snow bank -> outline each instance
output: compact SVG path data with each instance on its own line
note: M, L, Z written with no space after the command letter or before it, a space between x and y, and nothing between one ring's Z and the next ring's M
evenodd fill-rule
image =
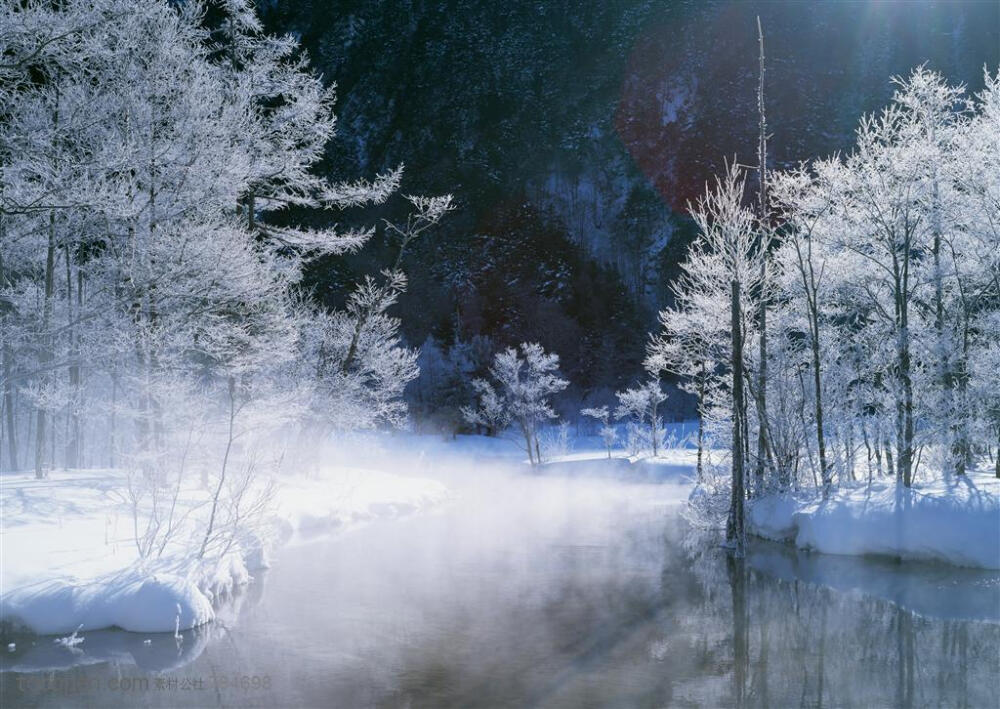
M127 570L112 578L103 578L80 584L77 580L56 579L16 589L4 594L2 616L14 629L49 635L114 627L140 632L160 632L174 630L185 630L212 620L214 612L210 601L191 580L172 575L146 576L138 570Z
M238 588L251 580L249 564L258 557L240 550L231 553L222 558L203 561L167 557L154 563L141 562L132 553L118 556L122 568L110 573L100 574L88 573L88 548L85 540L77 539L72 541L81 553L76 560L65 562L59 567L27 572L5 563L0 574L0 634L27 632L44 635L61 634L114 627L133 632L177 632L190 629L211 621L215 618L214 602L233 595ZM13 585L8 580L30 578L33 572L35 580ZM107 560L102 560L98 567L107 567Z
M831 554L888 556L896 558L944 562L961 566L1000 570L1000 481L983 474L975 474L948 484L941 482L921 485L908 489L890 482L837 490L825 501L814 495L771 496L748 502L748 528L751 533L772 540L794 542L797 547Z
M125 478L117 471L54 471L46 480L35 480L31 473L0 475L0 547L4 556L0 568L0 633L66 634L114 627L137 632L179 632L213 621L218 603L251 580L251 572L267 566L268 547L297 534L304 536L346 528L378 518L393 517L444 501L449 495L448 489L437 481L370 470L334 468L306 477L283 478L274 502L274 515L266 525L279 533L245 534L240 544L223 558L201 561L192 558L191 548L176 548L154 562L139 560L134 543L131 513L120 494ZM194 499L203 491L191 490L184 493Z

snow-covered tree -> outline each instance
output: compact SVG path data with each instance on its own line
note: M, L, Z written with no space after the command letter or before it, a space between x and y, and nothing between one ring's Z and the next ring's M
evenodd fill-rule
M659 407L667 398L667 394L663 391L659 378L654 376L643 384L616 393L618 404L614 413L616 418L622 420L629 420L638 427L645 431L645 436L654 457L657 455L662 444L663 430L662 419L659 413Z
M867 476L888 475L909 487L918 474L962 474L997 444L995 388L986 372L994 366L1000 304L1000 231L1000 169L998 78L987 72L984 91L967 102L964 91L923 66L895 81L897 89L887 109L862 119L853 152L811 162L769 177L768 189L777 245L767 263L759 261L739 168L732 169L692 212L702 233L692 246L676 286L676 305L660 313L662 331L650 341L646 367L682 376L682 387L697 395L706 436L730 443L730 531L743 497L804 485L811 470L813 484L828 494L835 481L854 481L867 458ZM764 429L765 480L738 491L754 430ZM759 319L752 316L762 296L769 302L766 352L760 346ZM716 490L713 474L700 479L705 490ZM759 403L766 394L766 415Z
M595 419L600 425L599 434L607 450L607 455L610 460L612 449L618 438L618 432L611 420L611 412L608 406L603 406L599 407L582 409L580 413L585 416Z
M517 426L530 462L534 465L541 463L541 448L538 437L540 424L557 417L549 398L567 388L568 382L559 375L559 356L554 353L546 353L538 343L523 343L518 349L510 348L496 354L489 371L496 384L480 379L472 381L478 397L477 405L464 410L465 417L471 424L484 426L492 430L498 430L511 423Z
M403 255L452 209L451 197L408 196L408 217L365 228L298 226L282 209L323 211L383 204L399 192L401 166L370 179L331 180L318 168L335 128L332 90L313 72L294 38L267 36L247 0L230 0L207 11L202 3L102 1L0 2L0 302L0 387L3 416L1 464L14 469L32 464L39 477L52 467L117 466L131 472L125 498L135 511L137 547L144 558L155 557L177 528L174 512L181 476L199 473L211 504L184 513L199 518L198 553L205 558L227 553L243 526L269 498L264 480L276 471L281 456L262 452L300 434L404 423L403 389L417 375L416 352L403 344L392 308L406 286ZM347 304L334 312L318 306L299 284L311 260L357 251L380 229L399 251L385 271L343 285Z
M473 426L482 426L486 431L486 435L493 436L506 429L511 423L510 411L503 397L490 382L478 378L471 381L477 400L475 405L463 407L462 412L464 419Z
M706 393L730 392L715 415L709 415L718 436L729 423L732 472L732 494L727 539L741 551L743 543L743 500L745 493L745 462L749 455L749 416L746 392L751 349L745 346L753 333L756 299L763 296L765 268L756 242L755 217L746 204L746 171L734 162L722 177L690 209L700 233L682 266L683 273L676 287L678 315L666 312L660 318L688 339L683 351L717 355L710 368L696 357L685 356L678 358L660 346L659 352L665 362L675 361L696 368L684 373L690 377L705 376L710 372L718 378L715 384L701 387ZM668 332L664 341L669 342L673 334Z

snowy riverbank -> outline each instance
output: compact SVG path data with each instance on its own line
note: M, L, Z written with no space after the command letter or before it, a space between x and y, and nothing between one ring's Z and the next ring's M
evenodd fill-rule
M54 471L46 480L36 480L29 472L0 476L0 547L4 555L0 567L0 630L22 629L41 634L63 634L112 627L145 632L176 632L208 622L215 617L214 603L249 581L254 570L266 565L268 549L291 539L347 529L370 520L401 515L444 501L450 493L439 481L340 466L309 475L283 478L277 489L265 527L243 537L240 543L219 559L192 561L191 544L177 545L153 561L138 559L131 510L120 494L126 484L122 472L106 470ZM182 499L188 502L207 495L202 489L183 490Z
M435 473L451 485L476 484L470 466L524 467L518 448L500 440L470 436L451 441L415 436L396 441L395 451L361 446L373 452L362 468L335 463L315 473L280 478L266 523L245 536L226 555L195 562L190 535L179 538L154 560L139 560L131 510L121 491L127 486L123 472L108 470L56 471L40 482L27 472L0 476L0 629L63 635L112 627L141 632L176 632L211 621L219 604L267 563L267 552L282 543L345 530L378 518L398 517L441 503L453 495L443 483L416 475ZM749 531L759 536L827 554L894 557L987 569L1000 569L1000 481L981 473L952 483L924 483L908 491L886 482L837 489L826 502L813 493L757 499L748 504ZM678 501L687 496L694 477L694 450L669 448L656 458L626 456L623 451L613 451L611 460L593 441L580 440L534 472L541 475L611 477L627 482L665 483L682 487ZM185 506L196 506L208 493L194 486L180 494ZM380 471L398 465L400 449L407 450L410 476Z
M766 539L793 542L797 547L830 554L887 556L907 560L935 561L976 568L1000 569L1000 480L985 474L977 473L951 481L916 484L910 490L891 482L874 482L870 489L865 485L834 490L826 501L814 493L760 498L749 503L747 518L750 532Z

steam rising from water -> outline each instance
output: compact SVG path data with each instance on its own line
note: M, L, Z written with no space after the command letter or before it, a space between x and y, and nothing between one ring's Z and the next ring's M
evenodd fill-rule
M279 555L267 576L250 588L254 596L196 651L185 641L185 666L170 671L189 676L238 675L268 677L268 689L248 695L223 691L224 702L268 706L630 706L639 704L776 705L825 702L839 705L988 704L1000 629L995 619L961 620L996 601L997 579L975 572L935 577L935 567L912 567L905 576L867 560L811 557L777 545L760 545L744 567L733 567L715 547L695 541L677 513L688 491L671 467L659 482L633 469L603 467L534 471L517 463L516 448L507 443L439 445L401 437L375 447L363 439L329 452L318 466L339 464L338 456L362 466L443 480L455 493L448 503L432 511L374 523L349 533L292 546ZM99 679L122 670L103 662L74 670ZM101 691L88 697L100 705L128 704L130 697Z

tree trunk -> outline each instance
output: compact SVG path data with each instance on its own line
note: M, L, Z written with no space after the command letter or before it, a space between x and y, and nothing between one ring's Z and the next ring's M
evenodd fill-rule
M815 427L824 499L829 495L831 483L830 467L827 459L825 440L822 387L820 339L820 319L818 287L813 264L813 250L812 235L808 237L806 252L803 254L801 242L797 239L793 242L796 250L798 265L803 284L806 302L806 312L810 335L810 347L813 378Z
M535 465L533 446L533 438L529 427L526 421L522 418L518 422L520 428L525 440L526 450L529 457L529 464L533 466Z
M844 437L845 465L849 479L852 481L856 481L853 444L853 431L850 424Z
M113 367L111 375L112 385L112 392L110 416L109 427L109 449L108 453L109 467L115 467L116 463L117 431L117 406L118 380L117 367Z
M766 305L762 295L759 307L759 323L761 328L759 342L759 354L760 362L759 366L757 400L758 419L757 446L755 473L755 494L759 495L763 492L765 480L765 465L768 444L766 434L767 408L766 394L767 378L767 362Z
M653 458L657 457L658 453L658 406L655 399L659 391L659 381L657 378L656 385L656 389L650 391L651 401L651 406L650 427Z
M72 370L75 374L74 384L75 388L74 399L77 407L74 418L74 435L76 439L76 445L75 450L77 458L81 465L87 465L83 460L84 454L84 442L83 429L79 412L83 410L84 405L83 398L82 368L79 362L80 352L80 335L78 330L75 337L73 355L75 362ZM83 311L83 301L84 279L82 268L77 268L77 301L76 318L80 318Z
M811 314L810 316L812 333L812 352L814 384L815 414L819 463L822 481L824 500L828 497L832 481L830 467L827 460L825 442L823 411L819 336L818 315L818 303L814 302L810 307Z
M873 473L872 462L872 449L866 425L862 419L861 427L863 440L866 449L867 459L868 485L871 486Z
M212 535L219 499L225 482L228 463L234 439L235 405L235 380L234 376L229 376L227 386L229 401L229 414L227 443L222 464L219 481L213 496L209 519L198 557L203 558Z
M726 540L733 548L736 556L741 557L745 554L745 527L744 518L745 512L744 465L743 414L744 410L743 381L743 342L741 326L740 283L734 279L731 284L732 372L732 411L733 419L731 503L727 524Z
M936 342L934 384L940 388L940 392L935 392L937 415L943 417L946 421L956 414L952 409L952 391L953 385L951 380L949 348L945 340L944 315L943 280L941 261L941 228L940 223L938 181L934 173L931 178L932 185L930 210L931 214L932 247L934 298L934 327ZM945 463L946 475L954 471L954 460ZM940 428L948 434L953 433L953 426L950 422ZM951 442L945 440L945 449L951 451Z
M995 477L1000 479L1000 424L998 424L997 429L997 452L995 460Z
M138 450L142 453L147 453L150 448L150 426L148 390L150 386L149 373L143 343L136 342L136 352L139 386L137 408L138 412L136 424L138 439Z
M53 356L50 329L54 283L55 241L55 212L50 212L46 261L44 298L41 327L41 349L39 359L43 372L51 361ZM46 435L47 431L47 413L44 406L38 406L36 417L35 476L38 480L44 477ZM42 373L43 382L48 375Z
M11 470L17 470L19 457L17 448L16 425L14 410L14 403L12 375L12 355L10 349L8 336L4 335L0 347L0 366L2 366L3 388L3 406L7 429L9 466ZM7 282L2 256L0 252L0 287L5 287ZM5 233L5 225L2 212L0 214L0 243L4 243ZM6 321L6 315L0 312L0 316Z
M903 240L902 253L895 257L895 292L894 296L897 332L897 356L898 380L903 392L897 392L896 413L897 454L896 459L897 480L907 487L912 485L913 448L913 394L911 372L910 334L908 327L910 241L908 237ZM898 256L902 257L901 264Z
M757 398L758 421L757 454L755 473L755 493L760 495L764 487L765 461L768 447L767 436L767 290L766 284L769 243L769 231L767 183L767 130L765 109L764 80L765 67L764 62L764 40L759 16L758 15L759 61L758 107L759 119L758 156L760 253L760 286L758 317L760 330L759 347L759 370Z
M704 396L704 362L702 362L702 376L699 381L699 385L697 409L698 420L697 443L697 456L696 471L698 484L703 481L703 461L704 439L704 422L702 412L702 404Z
M968 467L973 464L972 451L972 446L969 439L968 412L969 357L970 341L970 308L963 292L962 299L962 343L961 354L954 368L955 386L955 395L957 402L953 416L952 456L955 463L955 472L959 475L964 475Z
M876 430L875 434L874 449L874 454L876 463L876 467L879 478L883 478L884 474L882 464L881 434Z
M68 337L70 344L70 365L68 369L68 377L72 398L70 403L66 449L66 467L73 469L79 467L79 437L80 427L79 404L79 367L76 361L77 355L77 342L75 330L75 318L73 304L73 287L71 253L68 242L64 248L64 254L66 261L66 295L68 326Z
M908 328L904 325L901 336L900 368L903 386L903 408L902 437L898 444L898 466L905 487L910 487L912 483L913 469L913 440L914 434L913 411L913 393L911 375L911 367L910 346Z
M11 470L17 470L19 457L17 448L16 427L14 412L14 403L12 379L11 355L9 346L5 340L2 347L2 360L4 383L4 405L8 439L9 463Z

